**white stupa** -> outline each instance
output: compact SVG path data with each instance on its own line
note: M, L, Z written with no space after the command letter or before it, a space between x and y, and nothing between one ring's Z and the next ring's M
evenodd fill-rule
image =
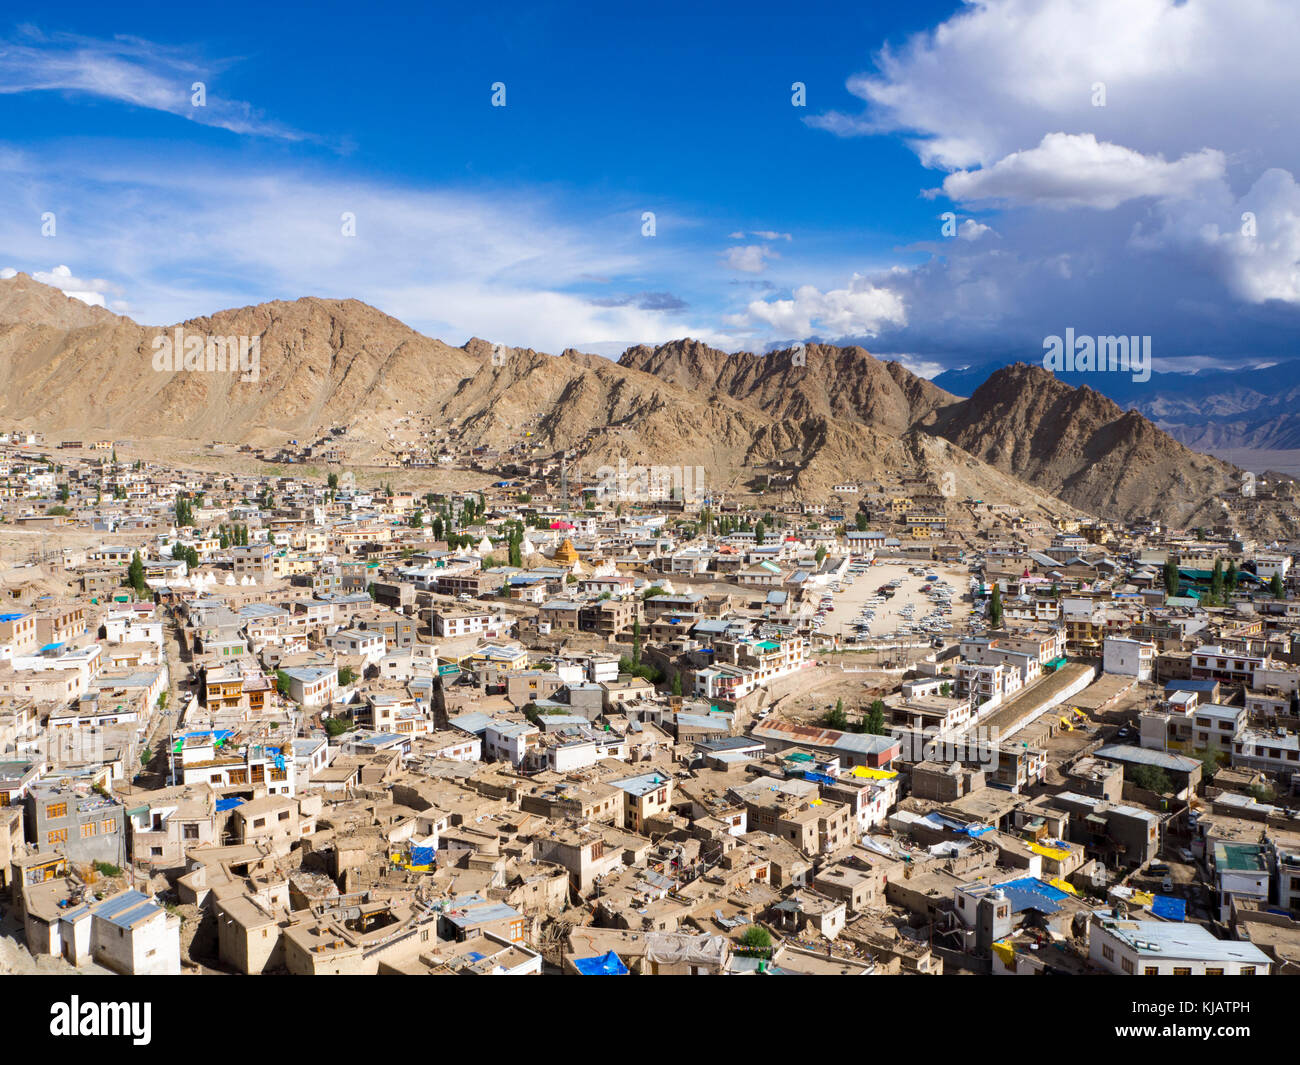
M490 538L485 534L477 546L477 551L481 554L489 554L493 551L493 546Z

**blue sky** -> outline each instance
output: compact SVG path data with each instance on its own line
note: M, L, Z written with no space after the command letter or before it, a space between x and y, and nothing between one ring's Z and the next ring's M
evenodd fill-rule
M473 336L555 352L569 345L614 356L628 344L692 335L731 350L760 350L797 340L854 341L927 372L991 359L1040 357L1045 334L1152 334L1158 369L1291 357L1300 320L1300 146L1293 134L1300 21L1285 0L1061 0L987 0L983 3L662 5L634 14L504 3L473 14L438 5L313 3L306 15L266 4L93 6L74 2L0 23L0 271L22 270L152 325L250 303L309 295L358 298L454 344ZM205 83L206 107L191 104L193 82ZM505 107L492 107L493 83L505 83ZM793 83L806 85L806 107L792 105Z

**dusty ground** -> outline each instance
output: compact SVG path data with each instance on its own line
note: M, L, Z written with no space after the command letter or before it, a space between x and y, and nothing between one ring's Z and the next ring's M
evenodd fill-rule
M850 672L840 666L841 660L852 670L855 656L847 655L831 660L818 656L817 660L828 664L808 666L797 673L776 680L769 688L773 701L770 705L777 714L801 721L810 721L820 717L841 698L847 711L864 706L877 696L877 688L891 689L898 683L899 675L876 671Z

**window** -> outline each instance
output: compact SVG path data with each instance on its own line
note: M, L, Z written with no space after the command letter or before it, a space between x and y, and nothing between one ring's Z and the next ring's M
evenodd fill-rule
M1207 968L1205 971L1205 975L1210 976L1220 976L1225 975L1225 970L1222 968Z
M61 818L67 815L67 803L47 804L45 812L46 817L50 819Z
M199 837L199 827L197 823L187 823L182 826L182 831L183 839L188 840L197 840Z
M68 831L66 828L52 831L48 833L48 843L51 845L66 842L68 837Z
M1253 966L1242 966L1239 971L1239 975L1246 975L1251 976L1256 975L1256 967L1252 965Z
M1172 975L1182 976L1191 975L1192 971L1190 967L1174 967Z
M1134 972L1134 963L1127 957L1121 958L1121 966L1124 972L1131 974Z
M1157 966L1146 966L1143 971L1144 975L1152 976L1159 975L1159 970Z
M82 824L80 832L82 840L94 837L96 834L96 826L94 822Z
M254 829L261 828L265 826L265 818L258 818L253 821L252 826Z
M1113 948L1109 945L1103 945L1102 950L1102 956L1107 960L1114 961L1114 953Z

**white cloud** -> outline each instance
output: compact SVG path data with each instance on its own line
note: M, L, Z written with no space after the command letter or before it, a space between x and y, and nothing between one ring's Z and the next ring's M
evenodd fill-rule
M928 379L931 379L948 368L945 364L931 360L925 359L910 353L892 353L888 355L888 360L898 362L915 375Z
M909 314L905 327L884 327L877 348L954 361L997 351L1034 353L1042 335L1059 331L1066 320L1097 334L1154 333L1165 360L1193 354L1230 361L1245 352L1290 357L1300 310L1300 141L1289 134L1300 99L1293 58L1300 49L1300 6L1276 0L1084 0L1045 4L1038 0L970 0L935 28L876 54L874 71L849 78L847 88L865 102L860 114L829 113L804 121L839 136L902 135L924 165L948 171L941 192L955 202L1002 208L1000 217L958 227L959 240L929 247L931 260L876 281L899 295ZM1255 233L1242 218L1253 213Z
M429 191L303 169L288 172L244 166L237 182L218 160L203 166L161 168L116 152L110 159L91 151L89 160L50 155L0 181L0 242L11 265L27 270L48 260L50 242L29 221L57 188L60 197L76 199L78 225L60 227L59 253L113 279L113 283L58 274L34 276L114 308L112 297L129 291L137 320L157 326L265 300L311 296L360 299L430 335L458 344L472 336L550 351L624 341L654 343L689 335L723 347L733 343L730 335L688 315L682 301L600 301L592 298L593 277L643 288L650 265L677 273L684 253L669 244L643 240L625 213L569 218L560 205L546 198L482 188L473 192ZM355 214L356 237L342 236L342 212Z
M1300 305L1300 186L1289 172L1275 168L1264 172L1244 196L1235 199L1225 182L1194 201L1170 206L1151 227L1139 228L1132 237L1131 247L1144 252L1175 252L1212 265L1237 298L1256 304L1274 300Z
M792 299L758 300L749 303L743 314L730 316L727 324L740 327L768 326L774 335L792 337L816 334L834 337L857 335L874 336L886 325L902 326L907 320L903 299L897 294L856 275L848 288L822 291L811 285L800 286L794 290Z
M984 235L991 233L996 234L992 227L972 219L966 219L958 226L957 235L962 240L975 241Z
M972 0L942 24L876 56L876 71L850 77L847 88L867 104L862 115L829 114L807 118L809 124L842 136L903 132L926 165L950 170L984 166L1038 143L1044 133L1057 130L1090 130L1104 140L1172 158L1213 145L1231 156L1257 157L1265 144L1286 156L1275 161L1294 169L1300 165L1300 139L1286 136L1287 120L1300 106L1300 81L1293 76L1294 56L1300 49L1300 7L1282 0L1187 2L1180 0L1084 0L1046 4L1038 0ZM1105 86L1105 106L1094 106L1094 85Z
M780 257L761 245L736 246L726 250L724 262L727 267L737 271L751 273L760 273L766 268L768 259L774 259Z
M66 295L93 306L105 307L109 305L109 293L120 291L111 282L101 279L83 279L76 277L67 265L59 265L48 271L32 270L30 276L36 281L59 289ZM0 279L9 279L16 276L17 270L10 267L0 270ZM121 301L114 301L117 305L122 306Z
M28 27L19 42L0 40L0 94L54 91L81 93L179 116L201 124L220 128L237 133L296 141L317 139L267 119L246 102L222 98L215 79L228 62L220 61L205 65L194 61L193 52L128 37L101 40L65 34L46 36ZM204 82L206 99L203 107L192 104L192 85Z
M790 233L771 230L749 231L749 236L756 239L771 242L781 240L790 242L794 239ZM730 234L728 238L732 240L743 240L746 236L746 231L738 231Z
M1098 141L1093 134L1069 134L1059 132L1046 134L1037 148L1015 152L982 169L951 173L943 182L942 192L956 202L992 201L1059 208L1086 207L1110 210L1126 201L1142 197L1187 198L1201 191L1206 182L1222 181L1226 171L1224 153L1208 148L1172 163L1114 144Z

